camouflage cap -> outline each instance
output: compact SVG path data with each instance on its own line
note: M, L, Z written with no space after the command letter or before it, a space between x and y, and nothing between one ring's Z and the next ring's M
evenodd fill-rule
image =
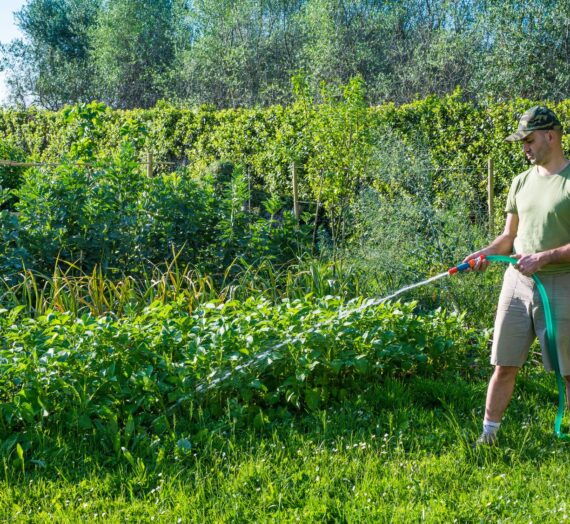
M536 130L552 130L550 129L562 130L562 125L552 110L544 106L535 106L525 112L519 120L518 130L506 138L505 140L510 142L515 141L522 140Z

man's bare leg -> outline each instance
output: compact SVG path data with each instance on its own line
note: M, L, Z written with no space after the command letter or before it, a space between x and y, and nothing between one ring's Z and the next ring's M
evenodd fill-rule
M501 421L503 415L511 399L513 393L516 376L520 368L512 366L501 366L497 365L490 380L487 392L486 402L485 419L496 423ZM570 387L567 381L567 387L569 391Z
M485 415L483 423L483 432L474 444L493 445L497 443L497 434L502 417L511 399L513 392L517 373L520 368L511 366L501 366L497 365L488 385L486 403Z

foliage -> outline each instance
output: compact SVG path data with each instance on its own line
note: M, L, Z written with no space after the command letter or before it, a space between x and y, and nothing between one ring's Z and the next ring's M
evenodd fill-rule
M8 207L20 209L21 246L32 251L35 268L51 273L57 255L70 262L84 260L83 269L88 271L96 264L127 270L145 259L158 265L174 251L186 250L183 261L220 274L237 258L244 260L244 267L267 255L280 264L293 259L306 249L311 229L323 224L332 234L335 249L354 233L350 222L351 204L365 188L372 186L387 202L396 195L411 199L416 193L433 212L458 213L458 220L485 228L487 160L492 156L495 166L496 222L500 224L504 199L512 177L526 167L524 156L514 146L503 141L522 112L537 101L523 100L478 106L463 100L460 92L441 98L432 97L399 107L392 104L365 108L362 82L357 78L341 90L328 86L316 94L300 79L296 85L297 100L294 106L216 111L207 106L196 110L181 109L162 103L147 111L114 111L99 103L69 107L59 112L3 110L0 116L0 135L7 157L29 158L55 164L9 178L14 190ZM292 164L297 169L304 224L299 231L290 213ZM413 171L413 162L421 150L429 151L422 162L420 179L399 176ZM149 180L142 165L149 150L155 152L156 176ZM567 102L552 106L565 124L570 121ZM281 208L268 213L263 202L280 201ZM316 205L324 206L325 213L315 220ZM160 162L178 162L178 169ZM458 199L449 201L450 190Z
M151 107L167 93L169 80L168 76L175 59L176 33L175 0L156 0L150 3L144 0L115 0L104 5L99 13L97 24L92 28L91 59L97 71L96 76L100 82L101 99L115 107Z
M479 15L480 24L475 32L477 40L482 43L479 64L480 73L473 75L470 88L495 99L508 100L514 96L533 98L544 98L558 100L564 100L570 86L570 78L565 70L570 58L569 36L570 22L570 5L563 1L551 1L533 0L526 2L523 10L518 0L510 0L506 2L489 2L484 12ZM524 46L526 57L518 51Z
M218 412L228 401L245 417L255 417L259 410L281 406L317 410L322 402L343 398L348 392L380 377L441 373L445 370L457 371L462 368L467 348L478 348L476 335L465 328L461 317L437 311L427 316L413 315L413 305L386 305L361 309L356 302L341 308L339 300L331 297L318 301L307 298L273 305L266 300L251 298L243 302L209 303L189 314L185 302L153 303L138 314L118 318L113 315L98 317L49 311L35 319L21 315L21 308L3 309L0 315L2 378L0 386L0 432L5 439L15 431L53 428L73 435L96 434L119 454L121 446L129 446L135 427L138 435L161 435L172 430L175 419L191 408Z
M315 95L310 92L310 88L301 76L294 79L297 108L304 113L307 141L307 147L310 152L305 165L305 176L314 196L324 205L329 219L333 241L335 245L349 234L343 230L347 207L353 200L363 184L371 151L370 126L372 122L365 101L363 78L355 77L339 92L332 87L322 86L320 94L321 103L316 103Z
M470 173L457 173L452 170L442 173L433 170L429 152L419 145L404 145L393 134L383 135L371 158L371 185L362 191L350 210L352 235L341 251L340 256L358 275L361 287L370 295L385 296L411 283L418 282L442 272L459 262L469 253L488 243L490 236L487 226L486 209L479 208L478 189L469 183ZM427 310L443 305L465 312L471 325L491 325L496 296L493 289L499 289L498 274L493 272L490 279L481 280L472 275L465 278L451 278L415 291L414 295Z
M17 201L17 189L22 185L23 168L18 166L0 166L0 275L7 277L11 284L13 280L8 276L19 270L27 261L27 251L20 240L20 229L18 219L14 209ZM21 162L26 159L23 151L11 146L7 142L0 141L0 159Z
M113 130L112 138L118 145L109 149L104 130L114 115L101 103L67 107L61 116L65 129L62 137L67 149L63 162L26 171L14 192L18 217L3 220L3 226L12 238L6 245L6 251L23 248L30 254L30 268L50 273L59 260L72 263L81 271L91 272L98 265L105 273L144 272L149 265L162 263L176 252L181 261L220 277L229 266L238 271L241 264L252 264L262 259L277 265L288 264L308 249L310 243L308 228L299 224L279 198L260 191L254 192L242 169L228 162L219 176L214 170L197 180L185 169L149 178L138 162L138 152L148 136L147 129L140 119L131 118L121 121L121 127Z
M22 265L26 265L28 252L22 245L19 238L20 230L18 220L15 214L10 211L11 195L8 190L4 189L0 186L0 275L11 283L13 279L12 275L21 269Z
M341 92L330 87L314 94L306 82L297 83L297 100L294 106L216 111L211 106L189 111L162 103L147 111L114 111L99 103L71 106L58 113L4 110L0 119L0 133L8 153L30 155L33 159L62 164L31 170L11 180L20 185L9 204L19 215L3 214L5 274L12 283L19 281L21 263L48 276L58 262L63 271L73 262L78 272L91 273L96 266L117 277L150 275L154 267L175 259L182 270L212 277L218 293L223 297L246 296L245 289L276 299L289 295L295 281L308 290L319 289L319 296L339 292L345 297L386 294L450 266L489 240L486 206L486 173L488 156L492 155L496 170L496 224L501 224L503 203L511 178L526 167L523 155L503 138L513 130L518 116L536 102L523 99L480 107L463 100L460 92L441 98L432 97L399 107L391 104L370 108L363 107L362 85L357 78ZM428 289L417 292L423 307L433 307L444 301L459 311L468 310L471 325L488 324L496 277L485 286L486 312L480 319L470 304L480 297L480 284L473 279L441 283L439 295ZM318 263L306 263L315 226L334 232L336 254L343 259L320 272ZM291 216L291 164L297 168L303 213L301 225ZM158 164L155 177L148 178L143 164L148 150L155 152L155 160L179 161L178 168ZM553 105L564 125L570 123L568 102ZM325 214L315 221L316 201L326 203Z
M121 108L148 107L164 97L189 105L212 104L219 108L255 107L292 102L288 79L302 70L315 91L321 82L346 84L354 76L361 76L368 86L368 101L374 105L387 100L401 104L431 95L444 96L459 86L467 98L483 103L490 99L506 100L515 97L564 99L570 88L569 43L570 12L566 0L497 1L403 0L396 2L373 2L366 0L245 0L240 2L168 0L145 2L141 0L29 0L15 16L26 38L3 46L3 63L8 72L12 100L23 104L36 103L52 109L97 98Z
M319 162L341 167L348 153L357 156L348 160L352 178L347 181L352 188L363 175L363 166L368 160L370 142L378 144L386 132L412 147L419 145L430 151L433 167L440 177L445 177L449 168L464 173L483 202L487 159L492 156L496 165L497 194L503 193L512 177L526 167L524 156L511 144L504 142L504 138L515 128L518 117L538 100L515 99L507 103L491 103L481 106L463 100L460 90L443 98L431 97L401 106L387 104L365 110L362 106L363 85L355 80L345 87L345 95L333 98L334 88L330 87L328 101L320 105L316 94L300 93L294 106L216 111L206 106L196 109L182 109L163 103L151 109L123 112L107 109L98 114L96 146L109 157L120 149L122 128L129 122L142 126L147 130L135 147L141 161L146 158L141 155L149 150L155 153L155 161L174 161L189 166L198 176L213 162L223 160L242 165L254 189L259 185L284 197L290 195L290 165L294 160L298 165L303 199L317 199ZM55 113L35 110L21 111L4 109L0 113L0 139L40 161L59 162L68 155L71 144L79 138L77 122L66 117L70 110ZM569 123L570 110L567 101L551 105L565 125ZM309 187L307 171L310 167L312 183ZM317 119L321 126L311 124L311 118ZM165 172L166 168L158 166L159 172ZM317 141L320 149L314 149Z
M20 187L22 180L23 167L18 166L0 165L0 190L4 190L8 192L2 200L0 205L0 209L6 209L13 210L16 199L13 191ZM24 152L17 148L11 146L7 143L1 140L0 145L0 159L9 161L20 162L26 161Z
M97 83L94 79L94 64L90 57L90 32L95 23L102 0L29 0L16 15L17 22L22 31L27 37L25 41L15 40L4 51L4 59L6 67L10 72L8 80L13 101L22 104L33 102L45 107L53 109L61 108L66 103L87 102L98 95Z
M91 268L96 264L101 264L106 270L109 264L120 263L128 268L131 255L135 254L136 218L139 195L142 189L142 177L134 156L133 143L137 140L127 122L121 131L124 140L114 158L100 161L97 156L97 141L100 135L100 118L105 106L93 103L86 106L79 106L65 112L65 118L76 131L66 161L53 169L30 170L25 175L22 187L17 191L19 218L23 243L33 256L35 267L42 268L53 266L58 256L70 261L78 260L81 266Z
M193 3L186 16L188 44L179 55L180 73L175 73L178 85L175 91L178 99L191 104L213 104L219 107L232 107L264 105L286 102L290 99L289 80L292 71L299 67L299 44L305 40L296 19L305 0L288 1L274 0L265 1L249 0L238 2L221 2L214 0L206 0Z
M210 186L194 181L182 172L148 179L133 160L131 149L126 145L121 154L109 163L99 163L95 169L85 169L66 164L54 169L28 172L23 185L18 192L18 222L14 227L31 256L32 268L49 272L58 260L72 262L81 270L89 272L96 266L101 266L104 272L115 271L119 274L131 271L140 272L150 265L162 263L174 253L179 253L180 263L192 265L219 276L237 259L240 263L232 266L236 271L241 264L251 264L263 258L278 265L289 263L309 247L308 228L300 226L289 211L283 211L280 203L273 200L273 214L267 217L250 212L246 206L248 193L238 175L224 188L223 199L217 198Z

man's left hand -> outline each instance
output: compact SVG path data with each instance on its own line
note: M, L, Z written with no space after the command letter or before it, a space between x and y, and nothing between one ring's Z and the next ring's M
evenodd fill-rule
M522 274L528 277L532 276L536 272L547 263L541 253L535 253L533 254L516 254L511 256L519 261L513 266Z

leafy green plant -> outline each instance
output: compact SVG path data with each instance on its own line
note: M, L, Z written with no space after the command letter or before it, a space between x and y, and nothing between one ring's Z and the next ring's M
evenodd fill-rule
M0 187L0 277L6 278L9 283L13 282L14 273L18 271L26 261L28 253L22 246L20 242L20 224L17 215L10 211L11 191Z
M323 85L320 96L322 101L316 108L309 123L311 132L310 138L313 152L307 163L307 176L313 192L325 207L330 223L331 233L334 246L346 238L347 232L344 227L347 209L359 191L364 180L371 146L369 111L366 104L363 79L355 76L346 85L339 88Z
M7 209L13 212L16 199L14 190L18 189L22 182L22 177L25 167L19 166L0 165L0 191L7 191L3 195L0 201L0 210ZM21 162L25 162L25 154L22 150L9 145L4 141L0 141L0 159L8 161Z
M344 306L335 298L284 301L274 306L264 299L206 303L191 313L186 300L181 296L166 304L156 301L140 312L118 317L110 312L101 316L44 310L34 319L23 315L22 306L0 312L2 378L0 382L0 434L5 438L15 431L35 431L52 428L71 434L96 434L119 455L121 448L135 445L131 440L134 433L159 436L172 430L176 419L191 407L217 413L229 399L237 399L243 408L242 416L247 418L262 410L281 406L296 410L302 407L311 410L387 376L429 375L464 369L466 351L480 347L475 334L465 328L462 318L439 310L425 317L413 314L414 304L386 305L363 309L355 302Z

